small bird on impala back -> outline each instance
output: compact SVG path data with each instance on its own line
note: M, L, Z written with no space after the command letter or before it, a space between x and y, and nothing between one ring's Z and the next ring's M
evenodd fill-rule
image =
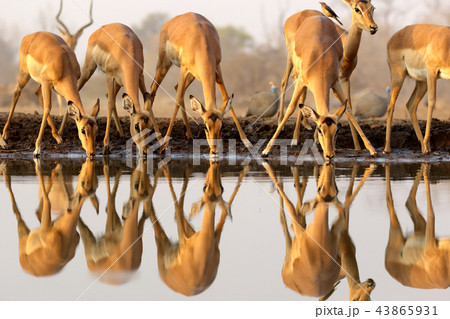
M330 18L334 18L341 26L343 26L342 22L339 19L339 18L332 8L329 6L324 2L319 2L320 5L321 3L322 11L325 15L326 16Z

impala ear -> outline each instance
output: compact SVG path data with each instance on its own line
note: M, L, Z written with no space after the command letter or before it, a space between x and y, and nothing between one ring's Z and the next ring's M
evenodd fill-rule
M302 104L299 104L299 107L301 111L306 119L311 119L316 122L318 121L320 117L318 113L310 107Z
M190 98L191 106L192 110L202 115L206 112L206 110L200 101L192 95L190 95L189 98Z
M234 94L232 94L232 95L228 100L225 106L222 111L222 116L224 115L231 109L232 105L232 99L234 98Z
M123 108L131 115L135 114L136 112L135 104L134 103L130 97L129 97L127 93L125 93L122 95L123 101Z
M72 101L68 101L68 115L73 119L78 122L81 118L81 114L79 109Z
M97 118L99 112L100 106L100 101L98 98L97 101L93 108L91 112L91 116L94 116L92 117Z
M99 201L96 195L94 194L91 198L90 196L90 200L96 211L97 216L99 213Z
M345 112L347 107L347 102L349 101L345 100L344 104L335 112L334 117L335 115L337 119L337 123L338 122Z

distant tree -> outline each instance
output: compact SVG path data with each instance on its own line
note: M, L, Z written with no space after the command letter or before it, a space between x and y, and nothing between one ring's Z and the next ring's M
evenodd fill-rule
M133 25L133 29L142 41L153 41L160 36L159 34L162 27L169 19L168 14L160 12L151 13L146 16L139 25Z
M222 27L217 29L220 39L222 51L225 53L235 53L244 51L253 47L254 42L252 36L245 31L242 27L237 27L229 25L229 26Z
M9 83L14 81L14 77L17 70L17 63L16 54L18 58L18 53L11 41L7 37L6 39L5 30L0 26L0 64L2 67L2 72L0 72L0 83Z

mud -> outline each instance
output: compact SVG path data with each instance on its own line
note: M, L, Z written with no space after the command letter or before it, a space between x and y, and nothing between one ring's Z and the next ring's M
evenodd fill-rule
M408 159L416 158L420 160L431 157L438 158L448 158L450 150L450 121L432 120L431 146L433 154L425 156L420 153L420 146L412 126L409 121L393 120L391 143L394 153L387 155L382 155L385 139L385 120L363 120L358 122L368 138L379 153L379 157L387 159L403 158ZM29 154L34 150L35 142L41 123L42 118L41 114L30 114L16 113L13 118L10 128L8 142L9 150L0 150L0 157L20 157L25 154ZM49 127L46 128L42 144L43 156L83 154L74 121L69 120L63 135L63 143L58 145L53 138ZM251 117L239 119L250 141L254 144L261 139L269 140L277 128L276 119L262 119L255 122L256 118ZM370 158L368 151L354 151L350 129L347 121L342 121L339 126L336 144L337 150L337 158ZM192 155L193 142L185 137L185 130L182 120L177 120L173 130L171 144L171 153L181 155ZM111 130L111 143L110 148L112 156L125 156L126 141L130 138L129 131L129 117L121 117L121 124L126 136L120 137L114 125ZM240 140L238 132L232 118L225 118L222 134L224 154L228 154L228 139L236 139L236 153L244 155L249 153ZM304 140L313 138L313 132L302 129L299 146L288 147L288 154L295 156L299 154ZM99 130L96 143L97 147L97 154L101 154L106 122L106 118L98 118ZM194 139L205 138L202 121L198 119L199 124L191 122L191 128ZM291 118L287 123L279 138L284 139L291 139L295 123L295 118ZM165 134L169 123L169 119L158 119L158 123L162 133ZM7 113L0 113L0 126L3 127L7 117ZM54 123L59 127L62 117L53 115ZM271 157L275 157L280 153L278 147L274 147L271 153ZM208 146L204 146L201 150L206 155L209 151ZM426 123L421 120L420 125L424 132ZM258 152L262 152L262 146Z

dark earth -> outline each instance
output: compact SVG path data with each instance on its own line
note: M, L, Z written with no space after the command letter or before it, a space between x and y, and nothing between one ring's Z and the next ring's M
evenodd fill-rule
M385 140L385 120L363 120L359 121L361 128L378 152L378 156L383 158L402 157L415 157L419 160L432 156L437 157L448 157L450 150L450 121L442 121L434 119L432 123L431 146L433 154L429 155L421 155L420 146L410 122L402 120L394 120L392 128L391 142L393 153L388 155L382 154ZM0 157L20 157L24 154L33 153L35 142L41 124L42 114L31 114L15 113L10 128L8 142L9 150L0 149ZM47 124L42 144L43 157L55 154L83 154L74 120L69 120L63 135L63 143L57 145L51 134L51 130ZM256 118L251 117L239 119L250 141L254 144L260 139L270 139L277 127L275 118L258 120L253 126ZM349 126L347 122L343 120L339 125L336 144L337 152L337 157L354 157L371 158L368 150L358 151L353 150L353 143ZM171 144L171 154L192 155L193 142L185 137L185 130L182 120L177 120L173 130ZM121 117L121 123L125 136L120 137L113 122L111 133L111 141L110 150L112 156L125 156L126 141L130 138L129 131L129 117ZM232 118L226 118L222 132L224 154L228 153L228 139L236 139L237 153L244 155L249 153L240 140L238 132ZM288 147L288 155L299 155L304 139L313 139L313 131L307 131L302 128L299 146ZM97 154L101 154L106 122L106 118L98 118L99 129L96 142ZM205 138L202 121L198 119L199 125L191 121L191 128L194 139ZM287 123L279 138L288 139L292 138L293 131L295 124L295 120L293 116ZM169 119L158 119L158 125L164 135L169 123ZM7 113L3 111L0 115L0 122L2 128L7 118ZM57 127L62 120L62 116L52 116ZM279 154L279 148L275 146L272 150L270 155L275 156ZM425 129L426 121L419 121L423 133ZM201 148L203 154L208 154L209 148L205 146ZM259 153L264 149L260 147Z

